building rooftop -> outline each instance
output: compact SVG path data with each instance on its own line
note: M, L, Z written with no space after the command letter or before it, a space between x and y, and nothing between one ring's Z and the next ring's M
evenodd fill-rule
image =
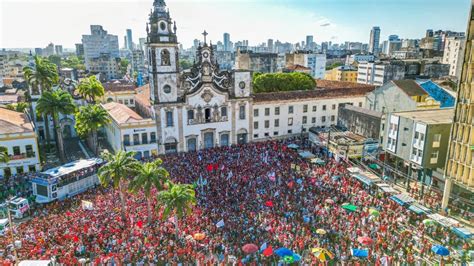
M126 105L114 102L110 102L102 105L107 112L108 112L112 119L116 121L119 124L131 123L135 122L139 122L145 120L141 116L134 111L128 107Z
M454 108L447 108L443 109L436 109L420 110L401 112L397 112L391 113L397 116L407 118L416 121L422 122L426 124L449 124L453 122Z
M147 85L144 85L135 89L136 93L135 97L135 101L140 103L145 107L151 107L150 96L150 88L149 84L145 84Z
M0 108L0 134L13 134L26 133L30 133L34 132L33 126L30 119L25 113L9 110L4 108Z
M126 80L114 80L102 84L104 88L105 92L109 92L107 91L113 92L132 91L136 90L135 89L135 84Z
M342 81L324 80L316 80L316 88L323 89L348 89L352 88L369 89L371 90L375 89L375 85L362 84L351 82Z
M306 71L311 70L311 68L300 65L296 64L298 65L292 65L287 67L286 69L293 71Z
M347 103L344 107L345 109L356 112L365 114L371 116L375 117L380 118L383 116L383 113L368 109L352 105L348 104Z
M413 80L392 80L393 85L394 84L401 89L409 96L424 96L429 94L415 81Z

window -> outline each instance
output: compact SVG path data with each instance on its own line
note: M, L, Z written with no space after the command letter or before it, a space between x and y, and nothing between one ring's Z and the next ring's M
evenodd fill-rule
M150 143L156 143L156 133L155 132L151 132L150 135Z
M308 111L308 105L303 105L303 113L309 112Z
M254 134L253 136L254 138L258 138L259 135L258 134Z
M269 137L269 133L267 132L265 133L264 134L265 137Z
M273 134L274 136L278 136L278 131L274 131Z
M415 136L414 137L415 139L419 139L419 132L415 132Z
M33 150L33 146L31 145L26 145L26 154L28 158L34 157L35 155Z
M435 151L431 153L431 159L438 159L439 151Z
M305 116L303 116L302 121L303 124L306 124L307 122L307 117Z
M119 100L119 103L122 104L123 104L123 100Z
M332 115L331 117L331 121L334 122L335 120L335 115Z
M316 122L316 117L312 117L311 122L313 124L317 123Z
M280 107L275 107L275 115L279 115L280 113Z
M254 129L258 129L258 121L255 121L254 124Z
M148 134L146 133L142 133L142 144L148 144Z
M169 93L171 92L171 86L169 85L164 85L163 90L163 92L168 94Z
M205 121L206 123L211 122L212 122L211 112L211 108L205 108Z
M333 104L332 106L332 110L335 110L336 108L336 104Z
M288 132L287 130L288 134L292 134L292 130L288 130Z
M171 65L170 60L170 54L168 50L167 49L163 49L161 52L161 65L163 66L167 66Z
M36 170L36 169L35 165L29 165L28 167L28 171L31 172L35 172Z
M279 127L279 119L275 119L274 122L274 127Z
M166 126L169 127L173 127L173 113L171 111L167 111L166 114Z
M16 167L16 170L17 174L21 174L25 171L24 170L22 166L18 167Z
M241 105L239 108L239 119L244 120L245 118L245 105Z
M361 102L359 102L358 106L359 104L359 107L362 107L363 103Z
M424 134L422 133L420 133L420 141L424 141Z
M317 106L316 105L312 107L312 111L315 112L317 111Z
M265 108L265 116L269 116L270 114L270 108Z
M326 105L323 105L322 108L323 111L326 111Z
M227 108L228 107L224 106L222 107L221 108L221 116L223 117L227 117Z
M193 120L194 118L194 110L188 110L187 114L188 118L188 120Z
M288 126L292 126L293 124L293 118L288 118Z
M265 123L264 121L265 128L269 128L270 124L269 120L265 120Z
M288 108L288 112L289 114L293 114L293 106L289 106Z
M326 122L326 118L327 117L323 116L322 115L321 120L324 124Z
M258 117L259 115L259 110L258 109L254 109L254 117Z
M131 105L135 104L134 103L134 100L132 99L129 100Z
M124 101L125 105L128 105L129 104L128 99L125 99Z
M126 133L123 137L124 141L124 145L126 146L129 146L130 144L130 136L127 134Z
M140 134L133 134L133 145L138 145L140 144L139 135Z
M20 155L21 151L20 153L20 147L18 146L14 146L13 149L13 155L16 155L14 156L19 155Z

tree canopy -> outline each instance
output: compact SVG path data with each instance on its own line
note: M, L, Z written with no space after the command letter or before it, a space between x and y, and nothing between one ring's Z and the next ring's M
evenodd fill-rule
M307 90L311 90L315 88L316 84L315 80L309 74L298 72L294 72L290 73L255 73L253 77L253 90L255 93L274 92L284 91Z

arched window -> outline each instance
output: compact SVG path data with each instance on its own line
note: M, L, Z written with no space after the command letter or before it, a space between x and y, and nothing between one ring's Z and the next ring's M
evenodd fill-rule
M188 110L187 114L188 118L188 120L193 119L194 119L194 110L190 109L192 110Z
M171 65L170 60L170 54L168 50L167 49L163 49L161 52L161 65L166 66L167 66Z

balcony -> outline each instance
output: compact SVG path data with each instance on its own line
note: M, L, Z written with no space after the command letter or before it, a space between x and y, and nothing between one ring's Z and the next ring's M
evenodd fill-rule
M23 153L15 155L9 155L9 160L20 160L29 158L33 158L37 156L36 155L35 152L26 152L28 153Z
M149 141L148 140L144 141L126 142L125 140L123 143L124 146L135 146L142 145L153 144L157 143L156 139L153 139Z
M188 125L193 125L211 123L222 122L226 122L228 121L228 117L226 116L222 116L224 117L209 118L193 119L189 119L188 121Z

